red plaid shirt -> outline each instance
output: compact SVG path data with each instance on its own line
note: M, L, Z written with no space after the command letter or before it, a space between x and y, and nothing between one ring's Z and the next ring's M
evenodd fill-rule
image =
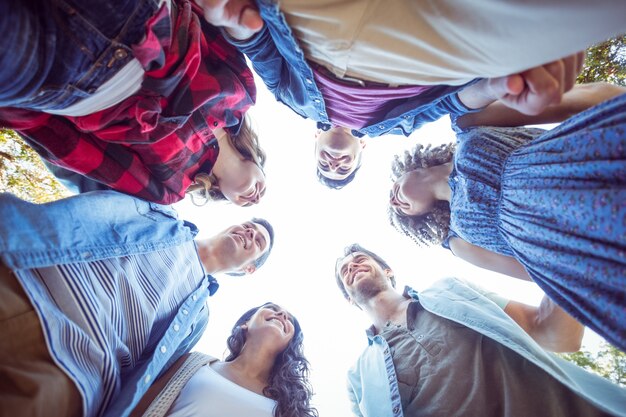
M211 172L219 151L212 129L223 128L236 132L247 109L254 103L256 92L252 74L240 53L223 39L218 30L204 22L200 8L186 0L171 4L177 10L171 17L165 5L147 23L147 36L141 44L133 46L134 54L146 71L141 90L121 103L108 109L82 117L57 116L28 110L9 108L0 109L0 124L17 131L47 160L54 164L82 174L114 189L147 200L165 204L171 204L184 198L186 190L198 172Z

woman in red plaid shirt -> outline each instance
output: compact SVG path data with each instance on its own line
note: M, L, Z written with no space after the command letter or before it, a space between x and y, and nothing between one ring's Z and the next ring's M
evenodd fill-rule
M201 193L208 199L224 198L240 206L256 204L265 191L264 154L245 114L255 100L256 92L252 74L240 53L223 39L218 29L208 24L195 4L187 0L118 0L114 3L71 0L61 4L46 1L4 2L0 7L0 26L11 25L3 41L9 54L0 55L0 125L14 129L50 163L80 174L107 187L151 201L168 205L183 199L187 191Z

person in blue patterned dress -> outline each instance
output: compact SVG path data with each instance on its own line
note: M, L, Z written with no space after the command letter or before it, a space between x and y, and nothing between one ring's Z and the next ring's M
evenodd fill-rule
M500 108L469 121L460 119L453 124L457 132L457 144L433 148L418 145L413 153L406 152L403 160L396 156L393 166L393 185L390 198L390 218L392 225L419 244L442 244L457 256L481 267L522 279L532 279L557 303L576 318L622 350L626 350L626 96L624 88L603 84L578 87L549 115L543 114L536 120L547 121L595 103L601 103L568 119L556 128L547 131L538 128L484 126L526 123L534 120L526 116L518 116Z

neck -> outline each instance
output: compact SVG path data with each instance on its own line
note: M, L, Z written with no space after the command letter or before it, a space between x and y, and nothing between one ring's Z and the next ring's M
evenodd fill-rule
M360 306L372 320L374 326L379 333L387 322L391 322L402 325L406 325L406 311L410 300L405 298L394 289L388 289L378 294Z
M218 181L224 176L230 166L239 162L242 158L239 152L234 148L229 139L228 133L220 129L213 133L215 133L218 143L219 151L217 159L211 171Z
M195 241L199 257L206 273L211 275L224 272L230 272L226 266L223 257L217 255L214 249L215 248L213 240L210 237L209 239L197 240Z
M278 354L277 352L268 351L262 344L256 344L252 341L248 340L237 358L229 362L223 362L215 368L221 374L232 381L241 386L259 394L264 395L263 390L268 384L272 369Z
M429 169L434 176L435 177L434 181L433 186L434 193L437 200L444 200L449 202L451 198L451 189L448 182L453 166L453 162L447 163L430 168Z

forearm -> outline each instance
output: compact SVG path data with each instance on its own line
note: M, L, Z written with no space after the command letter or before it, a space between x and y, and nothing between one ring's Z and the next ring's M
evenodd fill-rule
M615 96L626 93L626 87L605 83L578 84L570 91L565 93L560 104L550 106L537 115L533 116L523 114L506 106L500 102L496 101L481 111L464 115L457 118L456 123L458 127L464 129L474 126L498 126L507 127L522 126L532 124L559 123L574 115Z
M289 72L289 68L284 58L278 50L271 36L269 29L265 26L260 31L249 38L244 40L240 40L232 37L226 32L226 40L237 48L241 52L246 55L252 64L255 71L267 86L269 90L273 92L281 83L286 81L290 78L282 76L285 71Z
M584 327L545 295L538 307L531 306L513 301L509 302L504 311L514 320L542 347L547 350L557 352L571 352L579 350L584 331Z

